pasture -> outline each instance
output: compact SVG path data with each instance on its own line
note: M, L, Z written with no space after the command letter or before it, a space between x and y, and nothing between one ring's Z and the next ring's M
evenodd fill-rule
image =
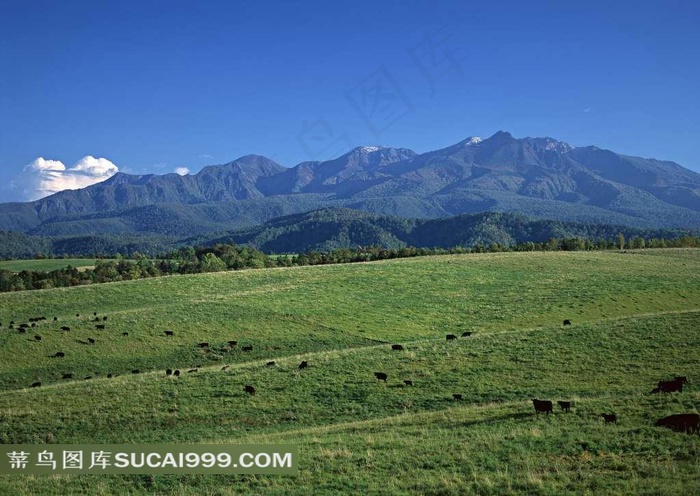
M697 412L700 392L700 249L609 252L496 253L413 258L361 264L287 268L176 276L70 288L0 294L0 443L288 443L300 446L300 476L0 476L1 494L336 494L365 492L369 494L690 494L700 492L700 437L653 426L657 419L674 413ZM649 394L658 381L684 374L690 382L681 393ZM554 400L553 415L535 414L531 398ZM37 316L47 317L20 335L15 326ZM165 369L198 370L175 377L165 375ZM561 412L556 400L572 401L571 413ZM617 424L604 424L601 413L616 413ZM387 382L376 380L377 370L388 374ZM243 390L247 384L255 385L254 397Z
M79 258L77 259L43 259L21 260L14 260L0 261L0 270L7 270L13 272L20 272L24 270L31 271L49 271L61 269L71 266L79 269L94 268L97 259L87 259Z

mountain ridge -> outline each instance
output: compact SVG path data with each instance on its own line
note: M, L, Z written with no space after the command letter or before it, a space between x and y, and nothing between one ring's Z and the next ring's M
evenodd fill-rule
M66 190L33 202L0 204L0 229L36 233L71 231L71 222L97 214L112 220L111 230L129 233L139 228L132 217L139 207L159 206L157 211L170 210L173 215L190 217L196 233L200 231L197 225L226 229L258 224L282 215L330 207L346 207L403 217L429 218L446 217L479 211L516 212L540 218L598 222L607 215L610 222L641 227L700 227L700 175L673 162L623 155L593 146L575 147L553 138L516 138L503 130L485 139L470 137L446 148L419 154L410 149L381 146L357 147L334 159L322 162L302 162L289 169L261 155L247 155L224 164L207 166L195 174L131 175L120 172L103 182L77 190ZM82 225L91 234L100 234L100 226Z

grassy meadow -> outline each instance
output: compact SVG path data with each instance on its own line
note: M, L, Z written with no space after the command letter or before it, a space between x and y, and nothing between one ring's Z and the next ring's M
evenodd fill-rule
M81 258L75 259L60 259L42 259L12 260L0 261L0 270L8 270L12 272L20 272L24 270L31 271L51 271L65 268L69 266L77 268L94 268L97 259L85 259Z
M0 443L258 443L297 444L300 448L299 476L0 476L0 494L437 494L700 494L700 437L654 427L655 420L672 413L697 412L700 395L700 249L671 249L618 252L537 252L437 256L359 264L287 268L176 276L88 286L0 294ZM530 398L573 401L572 412L536 416ZM658 381L685 374L691 382L681 393L649 395ZM20 335L16 325L39 315L47 318ZM617 413L618 424L605 424L600 413ZM184 371L180 378L166 377L166 367ZM388 373L387 383L376 381L375 370ZM473 335L447 342L446 333ZM243 392L246 383L256 386L254 397ZM95 329L95 312L106 329ZM391 351L391 343L403 344L404 351ZM308 360L309 368L298 371L299 361Z

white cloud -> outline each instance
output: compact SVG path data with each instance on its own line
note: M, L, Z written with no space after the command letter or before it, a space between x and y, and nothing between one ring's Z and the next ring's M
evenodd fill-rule
M68 169L61 161L49 160L39 157L25 167L16 184L22 190L26 201L33 201L63 190L72 189L79 189L105 180L118 172L118 167L107 159L86 156Z
M175 169L174 172L181 176L182 176L186 175L190 173L190 170L186 167L179 167Z

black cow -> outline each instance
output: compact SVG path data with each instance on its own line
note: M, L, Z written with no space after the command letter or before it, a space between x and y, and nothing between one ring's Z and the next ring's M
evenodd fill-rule
M55 317L53 319L54 323L56 321L58 321L58 319L59 318Z
M463 399L462 394L456 393L452 395L453 399L453 400L460 401Z
M463 332L461 336L464 337L468 337L472 335L472 332L470 331L467 331Z
M570 412L571 402L569 401L557 401L558 405L560 406L563 411Z
M107 378L112 378L113 376L113 374L109 373L108 375L107 373Z
M199 342L197 346L201 348L207 348L209 347L209 343L207 342Z
M42 337L41 336L37 334L37 335L34 336L34 339L37 341L41 341L42 339Z
M239 343L235 340L230 340L229 342L228 340L228 344L230 347L234 347Z
M38 381L33 383L32 382L31 387L39 387L41 386L41 382Z
M413 384L412 380L403 380L403 383L407 386L413 386Z
M57 351L53 356L58 358L58 357L62 358L65 357L65 353L61 351Z
M386 373L380 372L374 372L374 374L377 380L380 380L386 382L388 377Z
M254 395L256 390L255 389L252 385L247 385L244 387L244 391L249 394Z
M96 324L95 327L97 330L103 330L105 329L105 325L103 324Z
M542 412L548 415L553 412L553 406L552 401L548 400L544 400L532 399L533 404L537 415Z
M63 331L69 331L71 330L70 327L66 326L62 326L61 329Z
M658 420L654 425L665 427L677 432L685 432L690 433L695 432L700 435L700 415L696 413L685 413L683 414L676 414L668 416Z
M563 320L563 326L571 325L571 320L567 319Z
M26 329L24 328L19 328L18 331L18 333L22 333L22 334L26 333Z
M140 369L132 369L132 374L138 374L140 373Z
M14 325L15 323L14 319L13 321L12 319L9 323L10 325Z
M87 338L89 344L95 344L95 339L91 338Z
M168 368L167 370L166 368L166 376L171 376L173 372L172 369Z
M393 344L391 347L392 350L401 351L405 350L404 349L404 347L402 345L398 344Z
M73 374L71 373L65 373L67 374L63 374L62 379L71 379L73 378Z
M174 331L170 330L165 330L164 332L165 336L174 336Z
M76 313L76 317L80 317L80 314L78 313Z
M92 376L88 376L84 377L84 380L88 380L92 379Z
M97 316L97 312L93 312L93 316Z
M688 382L688 380L686 376L677 376L673 379L676 381L680 381L679 382L687 384Z
M679 391L677 392L682 392L683 382L675 379L673 380L665 381L661 381L657 384L657 388L653 392L659 392L669 393Z
M307 361L303 361L299 364L298 369L300 370L304 369L308 367L308 363Z
M180 376L181 373L179 369L176 369L173 373L174 376Z
M129 336L129 334L126 330L125 332L122 332L122 336Z
M195 373L199 370L195 368L193 369L188 370L188 373Z
M457 339L457 336L453 334L447 334L446 336L446 340L448 341Z
M275 366L276 364L276 362L274 361L270 361L265 365L270 366Z
M248 352L252 351L253 347L252 345L246 345L241 348L243 352Z
M221 370L223 371L227 370L230 366L228 365L226 365L222 367Z
M616 423L617 419L616 414L601 414L605 421L605 423Z
M103 316L102 320L105 321L107 320L107 316Z

